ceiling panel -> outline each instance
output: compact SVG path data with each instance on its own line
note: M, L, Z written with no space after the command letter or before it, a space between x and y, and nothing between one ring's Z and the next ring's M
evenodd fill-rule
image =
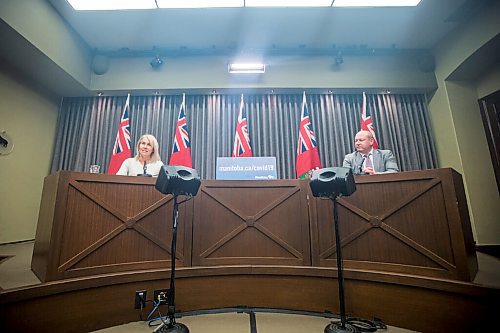
M215 49L223 52L246 51L266 52L265 50L279 49L288 50L309 48L314 49L348 48L352 47L414 49L430 49L442 38L460 23L446 19L466 2L462 0L423 0L418 7L356 8L241 8L209 9L169 9L110 11L75 11L63 0L49 0L64 18L92 49L102 52L115 51L125 49L136 51L152 50L154 48L170 50L198 50Z

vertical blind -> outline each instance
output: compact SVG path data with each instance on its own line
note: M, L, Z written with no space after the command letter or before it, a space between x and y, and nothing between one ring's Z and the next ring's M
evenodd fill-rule
M126 97L107 96L100 97L64 98L59 114L56 139L51 170L88 171L90 164L98 164L105 173L108 167ZM380 148L392 150L402 171L436 168L437 164L435 151L429 119L427 98L422 94L367 94L367 109L371 114ZM276 156L279 179L295 178L295 170L299 125L302 107L302 94L255 94L244 96L244 106L247 113L250 142L254 156ZM217 157L231 157L241 95L215 95L186 95L186 112L193 164L202 179L214 179ZM307 101L313 131L316 136L322 167L341 166L344 156L354 150L354 137L360 127L362 94L308 94ZM167 164L171 153L177 119L182 98L180 94L157 96L131 96L129 113L132 145L135 153L135 144L142 134L151 133L158 139L162 161Z

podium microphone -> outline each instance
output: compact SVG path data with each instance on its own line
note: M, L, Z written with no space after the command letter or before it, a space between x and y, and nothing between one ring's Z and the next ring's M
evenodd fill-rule
M143 173L141 174L137 174L137 176L148 177L152 177L152 175L147 173L147 170L146 161L144 161L143 169Z

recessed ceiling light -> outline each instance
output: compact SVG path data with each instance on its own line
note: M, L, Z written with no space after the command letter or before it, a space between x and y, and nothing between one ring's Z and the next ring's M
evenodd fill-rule
M70 4L75 10L115 10L138 9L155 9L157 8L156 4L154 0L150 0L146 1L142 0L67 0Z
M332 7L332 0L245 0L245 7Z
M244 0L155 0L159 8L168 8L172 9L177 8L225 8L244 7Z
M405 6L417 6L421 0L155 0L67 0L75 10L135 10L139 9L176 8L228 8L251 7L351 7L382 7Z
M335 0L332 6L335 7L395 7L416 6L419 4L421 0Z

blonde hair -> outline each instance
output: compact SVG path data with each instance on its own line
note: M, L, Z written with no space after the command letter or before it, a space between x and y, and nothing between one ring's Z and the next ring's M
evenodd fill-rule
M153 135L149 134L145 134L141 136L137 142L136 147L136 151L135 160L139 160L140 157L139 150L140 143L143 138L147 140L152 146L152 152L150 158L150 162L153 163L161 160L159 149L159 146L157 140Z

